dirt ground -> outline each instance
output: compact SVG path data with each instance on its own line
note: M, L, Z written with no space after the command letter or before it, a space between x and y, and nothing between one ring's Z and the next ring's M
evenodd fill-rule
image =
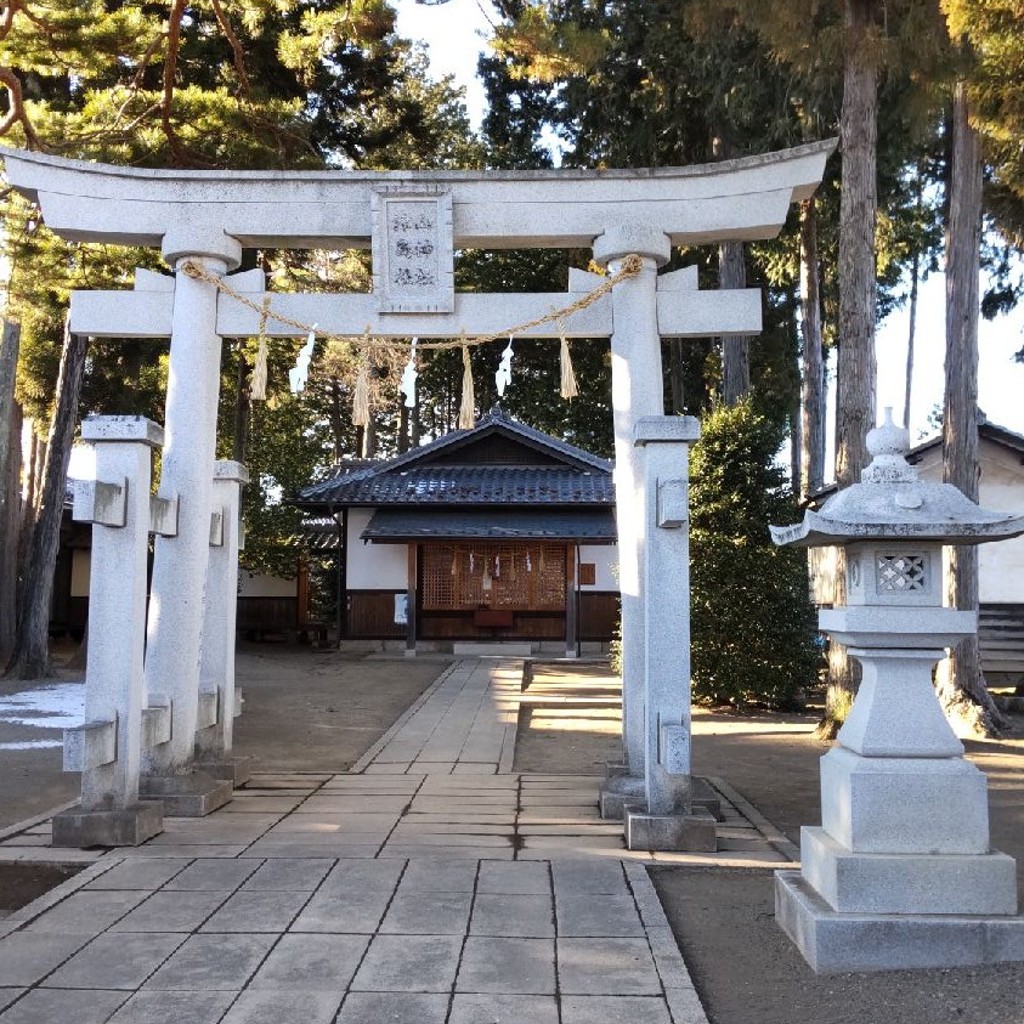
M372 658L330 650L320 651L308 647L267 644L245 644L239 649L235 675L244 696L243 714L235 720L234 753L256 771L296 770L346 772L438 676L450 659L422 658Z
M989 967L816 976L775 922L772 871L666 868L652 870L652 877L711 1024L975 1024L1024 1024L1024 963ZM820 822L818 761L828 748L811 736L818 715L736 714L697 709L694 714L693 759L695 773L723 778L796 843L801 825ZM618 693L603 669L589 668L580 677L561 666L535 666L528 697L535 692L521 714L515 766L521 772L586 773L619 751ZM1024 875L1024 739L1000 743L968 743L968 755L988 774L993 845L1018 859L1018 873ZM1024 732L1018 715L1017 734Z

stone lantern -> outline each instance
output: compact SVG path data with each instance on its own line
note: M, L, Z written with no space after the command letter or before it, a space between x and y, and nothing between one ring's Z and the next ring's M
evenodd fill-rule
M943 607L943 544L981 544L1024 534L1024 519L980 508L952 485L922 482L907 460L908 432L895 426L888 411L885 424L869 433L866 443L874 461L862 472L862 482L841 490L794 527L771 528L776 544L845 547L847 605L820 611L820 628L847 648L863 667L863 682L835 746L821 761L822 826L801 829L801 870L776 874L776 916L815 971L951 966L1024 959L1024 918L1018 917L1015 860L990 848L985 774L963 758L964 749L945 718L932 686L932 669L946 649L977 632L977 613Z

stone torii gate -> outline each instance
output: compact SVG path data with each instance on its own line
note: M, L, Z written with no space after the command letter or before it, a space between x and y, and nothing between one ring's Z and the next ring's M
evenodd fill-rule
M625 793L640 793L660 723L680 723L679 700L687 707L689 595L658 594L659 601L677 604L678 615L657 618L675 627L647 632L644 599L644 452L673 439L684 460L693 431L662 431L648 419L665 415L660 339L754 334L761 326L759 290L699 292L695 268L658 276L674 246L770 238L779 232L791 205L813 194L835 142L827 141L777 153L702 166L640 170L385 172L245 172L148 170L95 164L0 148L10 183L40 205L46 226L68 240L159 247L175 277L138 272L134 291L74 293L70 329L91 336L171 338L161 495L181 497L177 537L156 539L145 671L147 692L172 702L172 739L151 751L146 769L152 795L167 795L193 774L202 622L222 338L258 334L259 313L181 270L190 261L216 277L238 268L243 248L372 248L375 286L372 294L275 294L272 309L296 321L317 324L319 334L435 338L482 335L545 315L567 303L565 294L489 295L455 293L452 274L454 249L591 248L596 262L614 272L633 252L642 258L642 271L560 325L567 338L610 338L623 639ZM646 707L648 660L679 678L674 710ZM260 303L264 286L262 271L227 276L232 289ZM652 520L655 526L683 526L676 490L671 512ZM573 271L569 293L591 291L595 276ZM296 336L299 332L270 318L269 336ZM559 329L549 325L524 332L523 337L556 337Z

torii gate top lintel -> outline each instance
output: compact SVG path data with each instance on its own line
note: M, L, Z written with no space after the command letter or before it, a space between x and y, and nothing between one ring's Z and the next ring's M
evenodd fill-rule
M70 240L167 247L166 235L187 236L192 229L209 239L211 230L222 231L245 247L333 248L368 247L373 233L373 194L433 189L451 195L453 242L459 248L590 247L600 235L641 223L657 225L674 245L769 238L780 230L790 203L808 198L820 182L826 160L835 147L835 139L772 153L683 168L509 171L183 171L113 166L0 147L9 183L40 205L47 227ZM191 252L204 252L199 238Z

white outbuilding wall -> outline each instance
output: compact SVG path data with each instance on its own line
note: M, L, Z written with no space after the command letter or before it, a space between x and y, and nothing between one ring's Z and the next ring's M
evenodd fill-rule
M373 509L353 508L348 511L347 538L347 564L346 577L348 590L406 590L408 583L408 553L406 544L372 544L364 542L360 535L367 526L373 513Z
M1020 455L982 436L979 440L981 471L979 487L979 502L984 508L1024 515L1024 469ZM1024 536L1005 541L982 545L979 549L979 598L981 604L1024 604ZM940 483L942 476L941 448L934 448L926 453L918 467L923 480Z

